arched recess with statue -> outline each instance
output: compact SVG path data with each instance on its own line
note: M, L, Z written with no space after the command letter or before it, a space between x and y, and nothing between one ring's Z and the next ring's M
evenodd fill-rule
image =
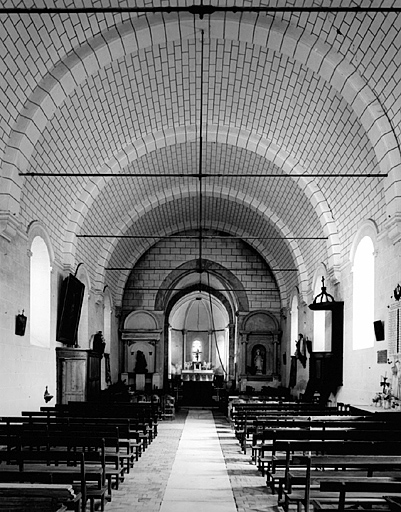
M135 390L140 391L147 389L159 388L160 384L160 371L158 371L162 357L160 353L160 339L162 330L158 318L151 312L143 310L133 311L127 315L123 322L123 327L121 331L120 353L121 375L121 380Z
M250 313L242 319L239 332L240 338L240 350L239 354L240 374L240 387L242 391L268 391L264 388L270 387L277 388L281 383L281 342L282 332L280 328L279 318L272 313L267 311L255 311Z

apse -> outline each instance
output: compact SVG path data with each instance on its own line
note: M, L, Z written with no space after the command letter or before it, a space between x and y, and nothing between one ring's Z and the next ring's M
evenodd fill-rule
M205 292L194 292L185 296L176 304L171 313L169 321L169 378L179 376L184 380L213 380L214 375L226 375L228 370L228 330L229 318L226 309L219 300Z

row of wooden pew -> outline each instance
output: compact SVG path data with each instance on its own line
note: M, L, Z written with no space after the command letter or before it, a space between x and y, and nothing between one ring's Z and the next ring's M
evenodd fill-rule
M349 406L340 403L337 407L323 407L315 403L273 401L275 400L256 401L252 400L246 401L240 399L233 402L230 409L230 417L237 437L245 454L246 452L247 443L255 430L255 421L259 421L266 417L270 419L272 416L278 419L285 417L290 420L293 415L310 416L336 416L349 415Z
M278 498L278 503L288 512L295 507L297 511L352 510L362 507L372 510L401 510L398 504L401 499L401 418L399 413L382 416L376 414L352 415L348 406L320 408L315 404L283 402L238 401L231 409L231 421L243 452L247 454L247 448L251 449L251 459L266 478L266 484Z
M71 402L67 405L43 408L39 411L23 411L19 417L0 417L0 510L26 510L35 510L36 502L43 512L73 510L77 512L85 512L89 501L91 512L95 511L95 503L99 503L103 512L106 500L111 501L113 489L118 490L126 475L157 435L159 410L153 403L99 403Z

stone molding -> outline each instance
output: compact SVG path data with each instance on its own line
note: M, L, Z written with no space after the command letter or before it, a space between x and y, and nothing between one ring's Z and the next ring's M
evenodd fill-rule
M386 231L389 238L394 245L398 244L401 240L401 213L396 213L386 221L385 226Z
M16 235L20 228L20 222L17 217L9 212L0 212L0 235L10 243Z

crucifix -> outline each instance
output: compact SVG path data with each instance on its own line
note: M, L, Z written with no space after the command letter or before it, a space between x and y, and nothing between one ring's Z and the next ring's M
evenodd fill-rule
M198 347L197 350L193 352L195 360L196 361L198 362L200 360L200 356L201 352Z

